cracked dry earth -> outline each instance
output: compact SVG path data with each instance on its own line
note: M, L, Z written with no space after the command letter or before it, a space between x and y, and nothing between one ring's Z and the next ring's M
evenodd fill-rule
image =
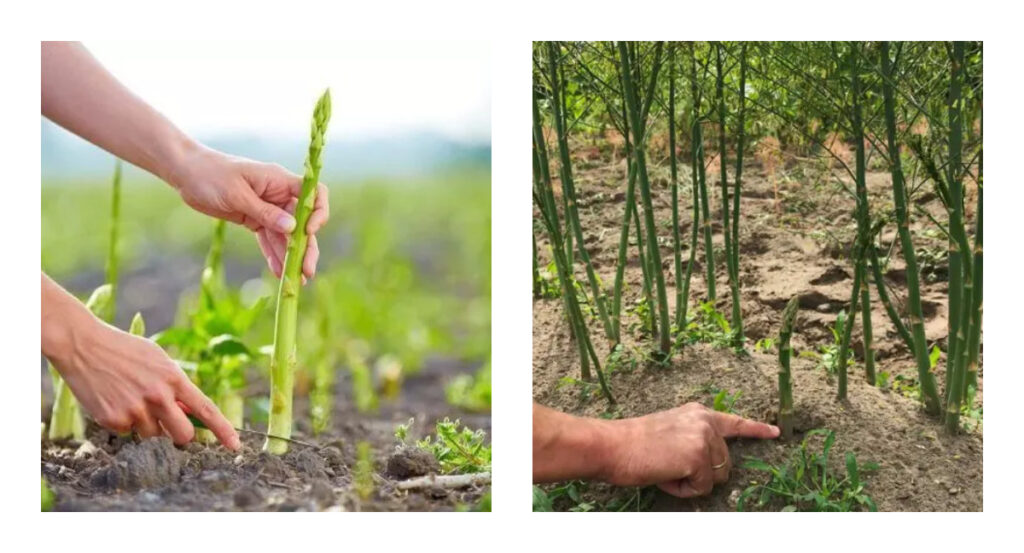
M695 401L711 405L712 388L743 392L733 409L743 416L774 422L777 415L777 353L754 351L753 344L761 338L777 336L783 306L794 295L801 294L801 309L793 338L795 352L814 351L832 341L830 328L840 310L848 310L852 273L847 253L856 230L853 199L838 190L835 179L843 176L833 167L832 178L820 163L791 163L774 175L780 202L765 170L754 160L744 167L740 222L742 304L749 358L703 344L687 347L666 367L636 366L611 373L610 383L620 405L616 417L637 416ZM868 385L863 372L863 349L858 321L852 341L856 364L850 368L849 400L841 404L835 398L835 385L813 358L797 356L792 365L797 434L791 442L737 440L729 445L736 466L728 483L716 487L711 495L697 500L678 500L652 488L643 490L644 508L679 511L733 511L740 491L761 475L738 466L744 457L757 457L777 465L789 458L805 431L823 427L837 432L833 458L840 464L844 452L853 451L860 462L877 461L881 468L867 477L867 491L883 511L982 511L982 425L957 437L947 436L937 422L924 414L917 402L894 391ZM585 242L601 281L612 287L625 194L625 164L604 153L577 161L574 169ZM578 387L560 383L564 377L579 377L578 358L559 299L534 300L534 400L578 415L601 416L607 408L602 398L584 399ZM915 363L882 308L872 287L874 343L877 370L915 379ZM652 169L652 192L670 306L675 310L669 175L666 159ZM947 331L945 266L930 267L923 259L930 276L921 284L927 339L944 349ZM650 347L650 340L638 335L639 319L630 309L641 297L641 274L634 237L630 246L623 301L623 345L636 358ZM881 256L893 252L884 277L899 310L906 299L904 265L891 223L880 236ZM687 264L692 209L689 167L680 167L680 228L684 272ZM866 178L873 215L893 210L889 174L875 169ZM600 505L638 495L636 490L589 483L583 498ZM708 171L715 248L722 248L721 201L716 168ZM927 230L918 214L911 225L916 249L945 252L945 242ZM707 298L702 240L693 271L690 310ZM724 261L716 263L717 309L728 317L730 300ZM924 186L914 197L917 206L937 216L943 207ZM591 334L599 353L610 349L597 320L590 322ZM549 245L543 232L537 233L542 266L550 262ZM939 360L936 377L941 389L945 358ZM984 385L979 376L978 405ZM586 282L581 266L577 277Z

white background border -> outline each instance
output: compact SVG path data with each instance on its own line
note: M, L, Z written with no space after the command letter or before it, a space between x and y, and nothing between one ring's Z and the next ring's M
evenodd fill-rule
M66 548L78 551L140 550L168 551L288 547L301 544L330 550L371 551L415 547L427 551L553 549L632 551L649 547L696 550L840 548L876 543L883 551L940 544L945 550L982 548L1019 528L1021 504L1019 415L1012 415L1024 388L1020 356L1014 356L1020 326L1020 226L1024 204L1018 175L1022 132L1019 21L1006 2L806 2L509 2L501 7L484 2L373 3L281 1L183 2L46 2L6 7L0 26L0 159L3 173L0 230L4 239L3 314L0 318L5 382L0 403L8 447L0 453L3 524L9 548ZM758 39L985 39L986 98L989 104L987 180L996 186L989 193L986 287L986 390L985 514L782 515L778 514L532 514L530 497L532 364L530 268L530 40L535 39ZM38 514L36 466L39 315L37 267L40 254L39 128L39 39L333 39L486 38L492 41L493 331L494 514L151 514ZM440 83L410 83L410 94L418 87Z

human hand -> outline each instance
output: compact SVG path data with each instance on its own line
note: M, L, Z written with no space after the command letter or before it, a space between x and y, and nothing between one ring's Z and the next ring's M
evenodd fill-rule
M723 483L728 480L731 462L725 439L735 437L773 439L779 437L779 429L775 426L746 419L735 415L713 411L698 403L688 403L683 406L641 417L616 421L610 424L610 452L603 479L615 485L636 486L655 484L663 491L678 497L686 498L709 494L715 483Z
M258 243L271 271L280 279L289 236L296 223L293 215L300 191L302 178L277 165L231 156L200 146L195 146L182 156L182 160L168 176L169 183L176 188L188 205L205 214L246 226L255 233ZM305 228L309 238L302 268L304 280L314 276L319 255L318 244L315 235L329 219L328 188L319 182L313 211Z
M194 437L194 427L187 417L182 406L204 423L225 447L237 451L241 446L237 432L212 402L195 386L157 344L143 338L129 334L102 322L88 314L71 313L63 328L54 333L68 337L46 354L60 373L85 411L101 425L116 432L135 431L143 438L167 434L178 446L188 443Z

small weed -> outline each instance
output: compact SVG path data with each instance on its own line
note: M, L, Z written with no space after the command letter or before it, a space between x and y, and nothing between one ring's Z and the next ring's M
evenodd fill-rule
M835 325L829 328L833 336L833 343L821 346L817 352L813 351L801 351L799 357L811 358L817 360L817 367L825 371L829 378L836 374L838 367L840 346L847 318L846 311L840 311L837 316ZM852 371L855 365L852 349L847 349L847 362L848 370Z
M733 407L742 394L742 391L738 391L730 395L727 390L721 390L714 396L712 408L716 411L727 413L735 413Z
M961 425L965 431L972 431L981 428L983 421L983 409L981 405L975 406L976 388L970 385L961 408Z
M580 403L585 404L594 399L600 395L600 389L599 384L595 381L589 381L567 376L559 379L556 389L561 389L568 386L574 387L579 390Z
M451 421L447 418L436 423L434 434L416 442L416 446L434 453L444 474L485 472L490 470L492 449L486 442L486 433L482 430L475 430L462 426L459 420ZM395 427L395 438L404 444L408 439L410 426L415 421L411 420L406 424Z
M709 301L701 304L692 319L688 320L684 330L679 337L687 344L702 342L708 343L717 348L728 348L732 346L733 331L727 318L714 308L714 303Z
M755 351L765 353L772 351L775 347L775 339L770 337L766 337L758 340L754 346Z
M846 475L842 477L833 474L828 465L828 457L835 440L835 433L826 429L816 429L807 433L796 454L783 466L775 466L758 459L749 458L744 465L745 468L767 473L769 479L764 483L753 483L742 492L737 503L737 511L744 511L750 498L756 498L756 507L762 508L772 504L783 504L781 511L847 512L866 508L871 511L878 511L874 501L865 493L865 484L861 479L861 473L877 470L879 466L875 463L858 464L855 455L848 451L845 456ZM811 448L810 441L816 436L824 436L821 453Z
M920 273L927 282L932 283L942 280L948 280L948 249L945 245L932 247L926 246L919 247L915 253L919 264Z
M539 297L545 299L558 299L561 295L561 286L557 274L557 268L553 260L547 267L538 271L538 279L535 284L535 288Z
M653 487L641 487L633 488L628 496L618 496L603 504L582 498L588 486L584 481L571 481L546 491L538 486L533 486L533 512L551 512L555 511L556 502L560 503L558 511L581 512L589 512L593 511L612 512L645 511L650 509L655 495Z
M887 371L880 371L876 374L875 381L875 385L878 389L887 390L890 386L890 380L891 374Z

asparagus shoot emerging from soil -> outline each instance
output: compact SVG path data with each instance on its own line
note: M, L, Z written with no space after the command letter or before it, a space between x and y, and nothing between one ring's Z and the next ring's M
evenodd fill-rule
M792 353L790 342L794 324L798 313L800 295L792 297L784 310L778 345L779 353L779 370L778 375L779 397L780 404L778 421L782 437L787 440L792 436L793 430L792 426L793 410L792 381L791 377L790 364Z
M141 313L137 311L130 324L129 329L129 333L136 336L144 337L146 330L145 323Z
M271 363L271 406L267 433L287 438L291 438L292 424L292 399L296 361L296 333L299 292L301 285L301 269L308 242L306 226L314 205L321 166L320 155L324 145L324 138L331 113L330 93L327 89L318 101L313 114L310 142L300 194L295 211L296 223L288 242L278 296L274 334L274 345ZM286 441L267 437L262 450L275 454L284 454L289 447Z
M67 385L51 364L50 370L53 381L54 399L48 434L50 440L72 439L83 440L85 436L85 425L80 406ZM113 294L113 287L109 284L104 284L93 291L85 306L96 316L101 317L109 311L109 307Z

